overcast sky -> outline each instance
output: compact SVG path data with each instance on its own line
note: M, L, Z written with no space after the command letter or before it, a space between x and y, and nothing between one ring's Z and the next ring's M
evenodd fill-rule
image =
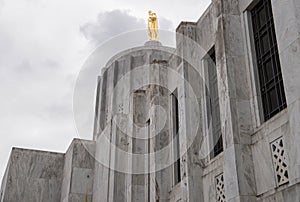
M166 0L162 1L120 0L112 0L108 1L100 0L0 0L0 109L0 180L1 180L12 147L19 147L64 152L74 137L78 137L73 119L72 107L74 86L81 67L86 59L99 44L115 35L134 30L146 28L146 21L149 8L159 15L159 28L175 31L180 21L196 21L209 4L211 0Z

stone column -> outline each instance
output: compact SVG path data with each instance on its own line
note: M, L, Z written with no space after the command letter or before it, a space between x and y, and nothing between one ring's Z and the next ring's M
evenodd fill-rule
M203 157L201 151L203 137L202 128L202 118L200 113L201 107L201 101L203 97L202 87L203 81L200 73L201 55L203 52L197 43L196 38L197 32L196 23L190 22L182 22L177 29L178 34L177 39L177 52L181 60L178 71L181 76L177 82L179 86L178 87L179 115L180 119L179 124L179 133L181 160L181 176L182 180L181 185L182 189L181 198L184 201L203 201L203 184L202 177L203 173L202 162Z
M214 0L213 3L215 5L217 21L216 43L215 44L217 67L219 95L224 151L224 177L226 201L237 201L241 202L248 201L256 201L256 192L255 187L253 162L251 152L251 131L253 125L251 117L249 77L247 75L247 71L245 61L244 45L242 34L242 27L238 1L230 0Z
M165 202L169 201L169 192L171 189L171 168L165 165L169 165L170 159L170 151L165 153L158 152L164 150L169 146L169 138L170 134L169 127L169 96L171 92L166 88L168 83L168 62L164 59L166 54L162 51L155 55L151 55L150 60L150 83L154 83L149 86L149 93L150 107L154 111L150 111L151 123L151 136L153 137L151 141L153 142L151 150L155 153L155 159L153 159L155 163L155 171L154 175L152 175L150 183L152 189L151 194L151 201L159 200L161 202ZM164 170L160 168L165 167Z

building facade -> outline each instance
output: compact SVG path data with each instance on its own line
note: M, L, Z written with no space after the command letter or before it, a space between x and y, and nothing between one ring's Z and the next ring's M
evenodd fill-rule
M75 139L65 154L19 149L13 148L1 188L1 201L7 202L24 201L98 201L109 202L142 201L241 202L267 201L300 202L300 112L300 0L214 0L197 22L181 22L176 31L176 48L166 47L155 41L149 41L143 46L123 51L109 60L98 79L95 113L94 133L92 141Z

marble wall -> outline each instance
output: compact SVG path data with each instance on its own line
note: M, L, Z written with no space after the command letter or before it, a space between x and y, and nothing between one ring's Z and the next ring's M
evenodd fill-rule
M263 122L261 103L258 88L258 81L255 60L254 46L252 36L252 29L250 15L250 11L257 1L249 0L237 0L223 1L215 0L196 23L192 22L184 22L179 25L177 32L183 34L186 38L180 35L177 38L177 49L183 56L191 61L201 61L209 50L214 46L217 54L217 68L219 80L219 90L224 153L218 158L219 166L212 166L216 160L206 158L201 168L196 168L202 172L202 194L197 195L201 201L216 201L214 179L219 173L224 172L226 201L254 201L258 200L265 201L298 201L299 195L297 185L299 181L299 148L298 144L300 136L299 129L299 105L299 81L295 78L299 76L299 14L299 1L292 0L285 2L273 0L272 5L280 59L288 107L267 122ZM283 138L287 157L289 179L289 183L279 186L276 178L270 143L279 138ZM205 69L204 65L191 62L195 67L204 75ZM187 37L197 42L202 50L196 50L200 47L191 46ZM192 169L195 164L191 161L187 161L185 166ZM285 194L286 190L293 194L289 197ZM203 126L203 137L206 135L205 126ZM192 194L188 194L190 200L194 201ZM206 114L205 109L201 108L201 114ZM187 183L194 184L192 178ZM202 117L202 122L205 122L206 117ZM188 193L188 189L180 191ZM211 171L207 172L208 167Z
M6 176L4 179L5 181L2 188L5 192L3 194L1 201L9 202L22 201L46 201L51 202L60 201L61 185L62 180L63 176L64 156L63 154L57 153L45 152L30 150L15 148L13 148L11 154L8 168L6 172Z
M95 161L94 157L95 149L95 142L91 141L84 140L78 139L74 139L71 144L68 150L64 156L64 164L62 185L61 192L61 201L63 202L67 201L68 202L85 201L87 197L90 202L93 194L93 188Z
M300 89L300 59L300 0L271 0L287 104L288 107L266 122L263 121L251 24L250 11L258 0L214 0L197 22L181 22L176 31L176 50L154 42L148 42L143 46L123 51L109 60L98 79L94 134L93 141L75 139L65 154L18 149L13 149L2 184L0 199L6 202L25 200L30 201L84 201L87 197L89 201L144 201L148 199L162 201L220 202L224 200L230 202L265 202L269 201L288 202L300 202ZM215 47L222 136L224 151L213 159L209 154L212 149L206 99L207 93L207 54L211 47ZM171 144L174 133L172 119L172 103L170 96L176 89L179 106L178 115L179 120L180 166L181 181L175 185L172 148L167 155L156 154L147 159L136 159L125 154L142 154L149 151L156 152ZM271 144L280 138L284 141L284 161L287 165L288 173L288 183L278 183L274 156ZM134 139L147 134L146 125L150 118L150 132L156 136L150 138L150 142ZM152 170L150 177L142 172L147 168ZM218 197L224 193L224 198Z

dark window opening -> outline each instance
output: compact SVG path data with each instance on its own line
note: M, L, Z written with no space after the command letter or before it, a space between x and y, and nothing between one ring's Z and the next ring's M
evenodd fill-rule
M215 51L214 47L208 52L207 59L207 64L208 72L207 70L208 78L208 82L206 82L208 91L207 94L207 110L208 124L209 130L212 136L212 144L211 144L213 149L211 150L210 157L213 158L220 154L223 150L223 145L221 128L220 111L219 99L218 90L218 81L216 67L216 58Z
M271 0L260 0L256 6L251 10L255 47L256 51L257 63L259 77L261 98L262 98L262 104L264 117L264 121L268 120L281 111L287 107L284 89L280 63L279 59L277 43L275 32L272 10L271 4Z
M172 98L172 107L173 125L173 133L174 149L173 147L174 153L173 151L175 163L174 164L174 183L176 184L180 182L181 180L180 160L180 151L179 132L179 105L177 97L178 94L177 89L171 94Z
M148 142L147 148L148 146L147 150L148 148L148 174L147 179L148 177L147 181L148 179L148 202L150 202L150 198L151 198L150 196L151 188L150 184L151 186L150 179L150 155L151 151L150 146L151 146L150 142L151 144L150 140L151 142L150 126L150 118L147 122L147 127L148 139L147 144Z

